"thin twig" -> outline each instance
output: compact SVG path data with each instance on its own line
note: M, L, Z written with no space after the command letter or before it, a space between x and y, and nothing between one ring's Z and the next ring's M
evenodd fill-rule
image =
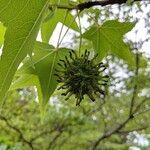
M40 138L44 135L50 134L55 131L57 130L53 129L49 131L44 131L34 137L29 141L32 142L33 142L39 138Z
M147 99L142 100L142 102L137 105L135 111L134 109L134 114L138 111L143 104L149 100L150 100L150 98L145 98Z
M63 130L59 131L53 139L52 142L51 140L48 146L47 150L50 150L52 146L61 135L63 132Z
M116 132L120 134L125 134L135 131L139 131L144 130L150 127L150 124L149 126L139 127L141 128L136 128L129 130L127 130L123 131L125 130L121 131Z
M138 78L139 66L139 55L137 50L136 55L136 64L135 75L135 79L133 91L133 95L132 96L130 110L129 115L131 115L133 110L134 105L137 92L137 82Z

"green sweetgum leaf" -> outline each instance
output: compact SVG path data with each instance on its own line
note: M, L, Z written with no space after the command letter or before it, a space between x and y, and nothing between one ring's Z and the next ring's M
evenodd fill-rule
M55 70L57 67L57 62L58 64L60 57L61 59L68 54L68 49L63 48L57 49L56 49L52 46L45 43L40 42L36 42L33 53L34 53L34 55L31 60L30 58L29 58L25 60L25 62L21 68L17 71L17 75L20 75L21 77L25 75L33 75L38 77L38 80L36 84L34 83L35 86L37 86L38 93L40 105L41 105L41 108L45 108L46 105L51 95L52 95L56 88L58 83L57 82L57 77L53 74L55 74ZM22 87L27 86L27 84L28 82L27 80ZM14 89L14 86L18 86L19 83L17 81L17 85L12 85ZM20 83L24 82L21 80L19 80ZM30 77L29 79L32 81L32 80ZM29 86L31 86L31 84L28 85ZM15 81L14 83L16 83ZM35 82L35 79L34 80Z
M36 86L38 94L39 101L40 100L42 100L42 93L40 83L38 78L39 77L33 74L23 74L18 77L17 78L10 87L10 89L8 90L12 91L10 90L15 90L20 88L24 88L32 86ZM41 106L40 108L41 112L44 112L44 108L42 106L42 101L40 101Z
M91 41L92 41L94 47L99 56L100 59L104 58L106 55L110 54L110 53L115 55L129 63L129 64L134 65L134 56L131 52L128 45L124 43L123 38L123 36L133 28L135 24L133 23L126 22L122 23L117 21L118 20L110 20L112 21L107 21L101 26L93 26L87 31L83 34L83 38L85 38Z
M16 79L10 87L9 91L10 90L15 90L21 88L29 87L32 86L36 86L40 85L39 82L38 77L35 75L27 74L25 74L21 76Z
M35 39L36 39L39 28L46 10L48 6L49 0L0 0L0 20L4 25L7 29L6 31L4 44L3 51L0 61L0 102L4 99L12 81L14 75L19 65L24 58L29 52L31 54L34 44Z
M48 17L49 19L49 20L44 22L42 25L41 30L41 34L43 42L49 42L50 37L51 37L54 30L57 24L60 22L67 26L67 27L76 31L79 31L79 28L76 22L74 16L67 10L59 9L55 8L57 9L52 10L50 16L49 14L47 18L46 19L46 21ZM66 20L65 18L66 15ZM64 2L65 4L65 1Z

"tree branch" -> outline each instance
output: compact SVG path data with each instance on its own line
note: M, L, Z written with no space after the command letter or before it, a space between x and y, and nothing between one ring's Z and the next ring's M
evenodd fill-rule
M117 4L123 4L127 2L127 0L106 0L102 1L92 1L91 3L91 1L79 4L77 7L80 11L85 10L83 9L89 8L95 6L103 6ZM143 1L141 0L135 0L132 2L139 1Z
M14 126L10 123L9 122L6 117L2 116L0 116L0 119L5 122L8 127L18 133L21 140L28 145L31 149L32 150L33 150L33 146L31 142L25 139L24 135L23 135L22 131L15 126Z
M119 125L114 129L112 129L108 131L104 134L102 135L104 136L99 137L93 145L92 150L96 150L97 147L102 140L106 138L111 136L113 134L117 132L123 128L127 123L128 121L134 118L133 114L132 116L131 114L124 122Z
M112 134L117 133L130 133L128 132L143 130L150 127L150 126L146 126L139 128L126 131L120 131L128 122L137 116L136 112L137 113L138 109L148 100L150 99L148 98L146 99L145 99L138 105L137 106L135 109L125 121L117 127L116 128L109 131L104 134L104 135L97 139L97 140L94 144L92 150L95 150L96 148L102 140L106 138L111 136ZM138 113L139 116L141 113L144 113L142 112L140 113ZM149 111L148 109L147 111Z
M120 131L130 120L134 118L134 114L137 112L140 107L144 102L145 100L138 105L133 112L133 109L135 100L137 93L137 87L138 89L137 84L137 82L135 82L133 90L133 94L131 99L131 103L129 113L129 117L122 123L115 128L108 131L103 134L103 136L99 137L94 144L92 150L95 150L96 148L102 140L106 138L111 136L111 135ZM139 56L137 51L136 56L136 62L135 77L137 81L139 69Z
M51 8L56 7L60 9L65 9L72 10L74 9L82 11L82 10L87 9L94 6L104 6L117 4L121 5L119 4L123 4L127 2L127 0L105 0L103 1L92 1L81 3L77 5L74 6L70 5L63 5L65 4L61 5L63 4L51 5L50 4L49 9L53 9ZM144 0L133 0L133 2L139 1L143 1ZM146 0L145 1L149 1L147 0Z

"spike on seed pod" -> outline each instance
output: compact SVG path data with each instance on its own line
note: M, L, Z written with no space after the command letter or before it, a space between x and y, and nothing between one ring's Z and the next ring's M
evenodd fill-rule
M77 55L74 50L71 50L72 54L73 53L76 58L77 56Z
M56 72L61 72L59 70L55 69Z
M94 103L95 99L92 94L89 93L87 94L90 99L91 99Z
M57 63L59 66L65 68L61 63Z
M77 98L76 105L76 106L80 106L80 104L82 100L80 97L78 100Z
M75 51L71 50L69 53L69 57L65 56L65 58L63 61L62 58L58 64L58 68L59 67L61 71L60 72L57 68L56 70L57 74L56 72L55 76L59 77L57 81L60 83L64 83L58 89L58 90L62 89L67 90L61 95L66 96L65 100L67 100L73 95L75 96L76 100L76 105L79 106L82 101L83 100L85 95L87 95L91 101L95 101L95 96L97 96L99 94L101 97L106 95L103 89L101 89L101 88L106 86L108 81L109 76L105 75L104 76L104 71L106 68L106 66L101 62L97 64L96 65L96 60L98 56L98 54L94 55L92 59L90 59L90 52L86 50L85 51L80 57L78 56L77 55Z
M61 93L62 96L66 96L66 94L65 93Z

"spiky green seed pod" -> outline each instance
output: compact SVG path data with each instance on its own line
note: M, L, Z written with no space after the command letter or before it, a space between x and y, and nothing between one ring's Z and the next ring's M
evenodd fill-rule
M73 51L69 52L69 57L66 56L64 60L60 60L59 64L58 62L59 69L60 70L56 69L55 77L56 75L58 79L57 81L63 85L58 88L59 89L66 89L66 93L62 93L62 95L66 96L66 100L67 100L73 95L77 98L76 105L80 105L81 101L83 100L85 95L86 95L93 101L95 101L95 96L98 95L100 96L105 95L105 90L104 92L103 87L107 85L108 79L109 77L106 75L104 75L104 71L106 68L106 66L101 62L97 64L96 61L98 54L94 55L94 56L91 60L89 59L90 53L90 52L86 50L84 54L81 55L81 57L78 57L76 53Z

